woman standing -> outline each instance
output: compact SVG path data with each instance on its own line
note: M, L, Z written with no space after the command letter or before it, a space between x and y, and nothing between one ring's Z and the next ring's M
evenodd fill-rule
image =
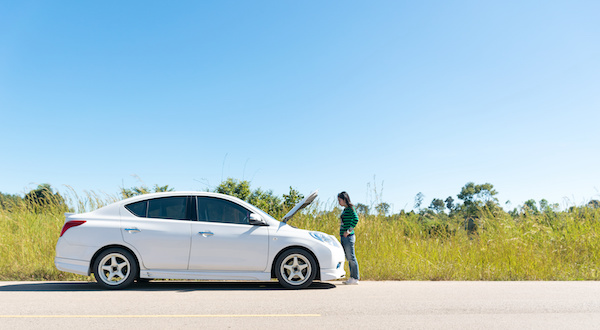
M340 217L340 235L341 243L345 253L345 256L349 263L350 275L350 279L342 283L349 285L354 285L358 284L360 278L359 273L359 268L355 253L355 241L356 241L354 229L359 221L358 216L347 192L344 191L338 194L338 202L340 206L345 207Z

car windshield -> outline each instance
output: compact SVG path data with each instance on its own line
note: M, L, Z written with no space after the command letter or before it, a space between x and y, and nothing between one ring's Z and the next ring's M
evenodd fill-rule
M273 219L271 220L277 221L279 221L275 219L267 213L263 211L257 207L254 208L259 211L257 212L262 216L266 218Z

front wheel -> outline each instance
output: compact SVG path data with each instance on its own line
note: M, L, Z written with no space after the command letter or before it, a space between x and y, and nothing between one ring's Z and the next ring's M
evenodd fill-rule
M301 249L291 249L280 255L276 262L275 274L279 282L283 287L291 289L299 289L308 287L313 281L316 276L317 268L316 260L306 251Z
M93 269L97 283L103 287L109 289L122 289L133 283L138 272L138 266L136 261L132 254L123 249L117 248L112 248L104 251L96 258Z

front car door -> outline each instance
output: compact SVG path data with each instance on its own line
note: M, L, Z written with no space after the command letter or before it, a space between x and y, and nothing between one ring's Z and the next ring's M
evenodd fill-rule
M249 225L249 219L250 211L238 204L216 197L197 197L197 203L198 220L192 223L191 247L189 265L189 270L226 271L239 271L246 272L266 270L268 256L269 226Z

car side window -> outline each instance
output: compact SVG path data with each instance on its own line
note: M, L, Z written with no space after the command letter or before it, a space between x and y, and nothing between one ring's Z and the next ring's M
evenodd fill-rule
M203 197L198 197L197 200L198 220L202 221L226 223L241 224L249 224L249 216L250 212L241 206L236 204L219 198Z
M188 205L189 203L189 198L185 196L178 196L176 197L167 197L148 200L147 217L150 218L170 219L183 220L192 220Z
M148 202L146 201L142 201L134 203L126 205L125 204L125 208L138 217L147 217L147 206Z

